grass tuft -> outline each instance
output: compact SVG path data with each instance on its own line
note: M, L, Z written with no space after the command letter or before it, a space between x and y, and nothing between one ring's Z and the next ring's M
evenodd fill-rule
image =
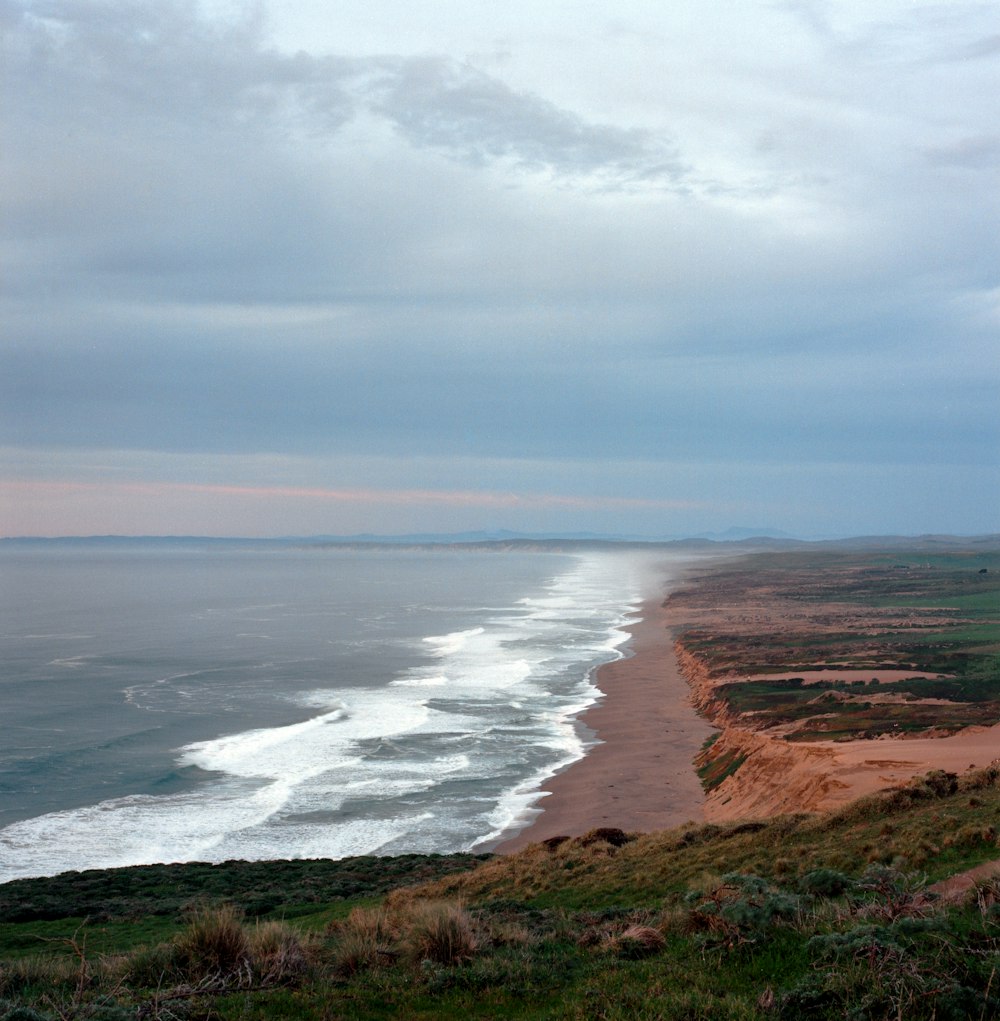
M426 960L445 965L459 964L472 958L478 949L479 944L470 915L460 904L453 902L426 902L415 906L412 910L404 942L409 958L418 962Z
M210 978L226 980L236 976L249 976L252 962L250 939L242 923L242 915L238 908L229 903L218 906L201 908L196 911L186 931L176 938L178 965L188 979L197 982Z

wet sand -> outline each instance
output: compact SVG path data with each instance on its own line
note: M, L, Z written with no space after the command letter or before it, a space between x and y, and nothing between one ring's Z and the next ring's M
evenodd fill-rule
M645 603L640 621L628 629L632 635L627 645L631 655L600 667L594 679L605 697L582 714L579 721L593 732L598 742L582 758L544 784L539 814L526 828L499 841L492 849L507 853L555 835L580 835L599 826L616 827L628 831L655 831L702 819L704 796L692 761L714 728L696 714L689 697L690 689L679 669L661 597Z

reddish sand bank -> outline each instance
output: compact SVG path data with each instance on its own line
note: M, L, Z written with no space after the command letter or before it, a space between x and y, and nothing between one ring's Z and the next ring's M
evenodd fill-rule
M765 817L785 812L833 810L857 798L891 786L896 786L937 768L956 773L992 765L1000 755L1000 725L989 727L970 727L948 737L891 738L842 742L791 743L736 728L728 728L716 744L721 751L732 749L746 755L745 764L714 791L705 806L705 818L719 822L752 817Z
M580 721L593 731L600 742L588 751L585 757L545 783L540 815L528 827L494 848L505 853L556 835L580 835L595 827L608 826L630 831L654 831L702 819L704 795L692 761L714 728L696 714L690 700L690 688L680 673L660 598L645 603L641 621L629 628L631 656L599 667L595 681L606 697L583 713Z

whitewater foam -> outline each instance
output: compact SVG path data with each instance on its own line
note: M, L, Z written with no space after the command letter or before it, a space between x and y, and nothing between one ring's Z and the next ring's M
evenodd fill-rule
M177 746L173 764L189 781L188 789L163 795L133 794L22 820L0 830L0 880L80 868L198 859L305 857L466 849L495 838L536 811L542 783L585 753L588 739L574 721L600 695L592 680L597 665L621 656L629 625L650 588L649 557L599 554L550 561L561 572L535 591L503 605L434 611L463 625L436 633L397 637L399 616L380 610L368 612L337 647L354 657L382 647L402 663L375 683L351 685L349 666L327 686L315 685L283 695L294 722L251 728ZM208 667L164 675L119 689L128 703L177 710L188 700L198 705L221 695L232 668L219 672L207 689ZM269 639L251 691L266 689L261 665L281 667ZM182 678L199 680L198 690L175 685ZM290 611L281 617L302 628ZM241 630L232 632L245 642L251 637Z

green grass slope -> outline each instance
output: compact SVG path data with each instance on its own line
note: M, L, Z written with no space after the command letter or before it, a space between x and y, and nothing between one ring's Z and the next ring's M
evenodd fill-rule
M990 1018L1000 1016L1000 882L986 881L958 900L934 895L929 884L1000 856L1000 769L957 776L943 773L867 798L829 816L797 816L723 826L704 825L642 836L601 829L581 838L552 840L511 856L411 856L330 861L163 866L76 874L0 885L0 1017L3 1021L163 1019L518 1018L525 1019Z

